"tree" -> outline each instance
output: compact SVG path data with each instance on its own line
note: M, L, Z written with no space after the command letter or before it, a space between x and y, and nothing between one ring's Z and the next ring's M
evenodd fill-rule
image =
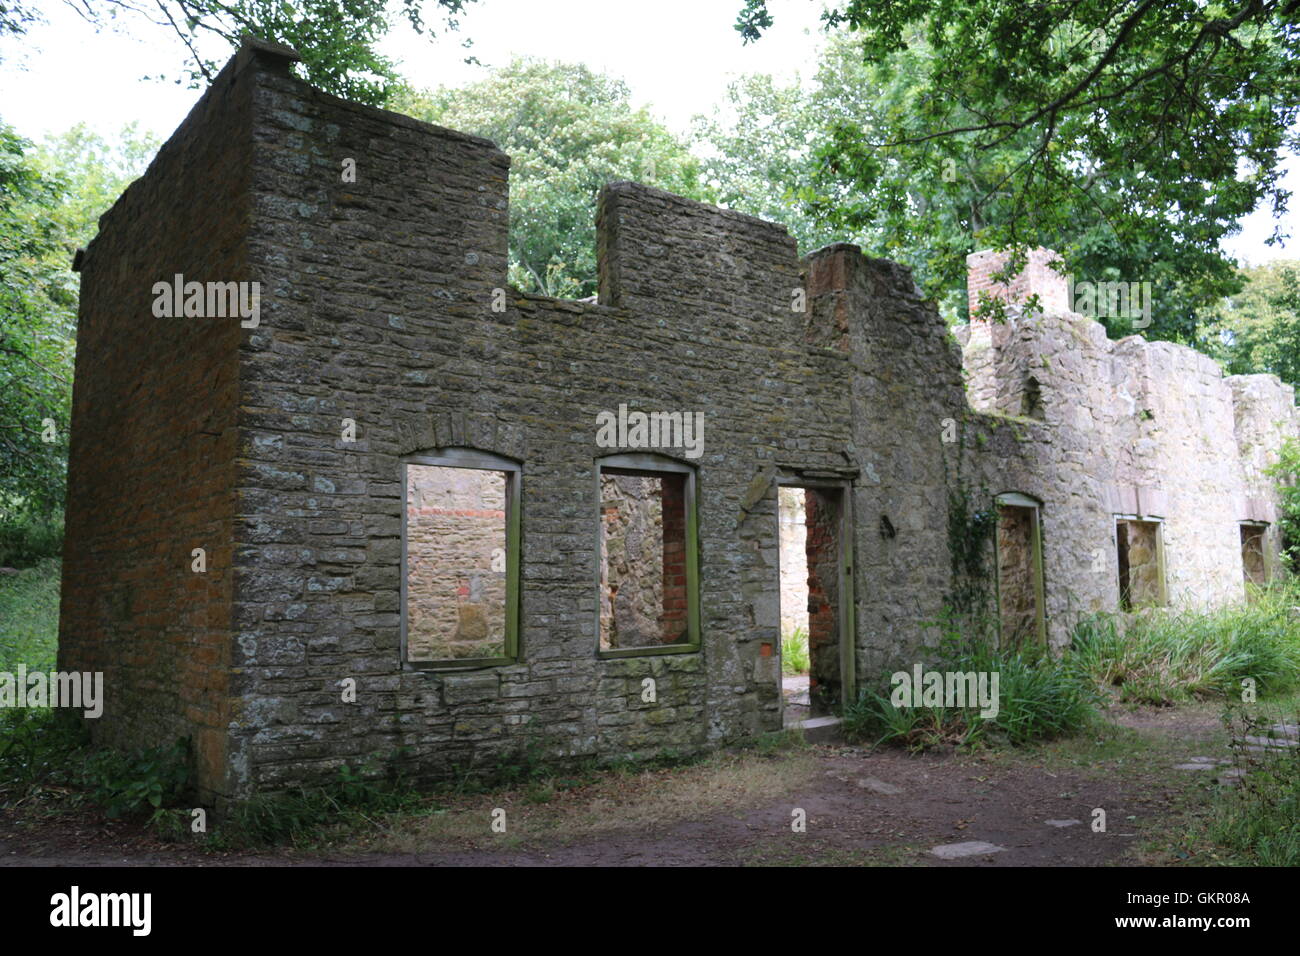
M78 285L70 266L75 249L86 244L96 233L98 218L143 169L158 145L153 137L140 135L132 125L112 144L79 126L37 148L0 122L0 510L7 516L45 520L61 511L64 497Z
M1300 386L1300 260L1280 260L1266 265L1242 270L1244 285L1240 293L1226 298L1205 322L1206 350L1220 360L1228 374L1272 373L1291 385Z
M1247 0L1239 6L1196 0L1050 0L1020 5L994 0L897 0L850 0L825 14L828 28L846 27L867 83L879 96L865 116L832 116L816 153L819 181L803 196L807 205L834 226L886 235L903 246L964 233L968 247L1019 248L1040 244L1055 247L1079 277L1151 281L1164 300L1147 335L1187 341L1195 336L1197 308L1234 289L1237 277L1218 245L1262 201L1282 212L1288 196L1279 183L1281 150L1293 147L1300 78L1297 70L1295 13L1300 3ZM764 0L747 0L736 27L749 43L773 22ZM960 276L959 242L949 242L932 261L931 281Z
M393 27L386 0L64 0L98 29L117 22L151 24L175 35L187 49L185 73L192 87L211 82L220 68L219 60L212 57L207 41L215 40L217 48L237 49L245 33L294 47L303 58L298 70L307 81L335 95L373 105L382 105L399 80L393 63L376 51L377 44ZM0 33L23 33L27 24L38 18L32 7L5 1L0 7ZM417 34L435 35L424 18L425 0L401 0L397 12ZM459 17L473 0L432 0L448 31L459 29Z
M509 250L512 282L521 289L556 296L583 297L596 292L595 223L597 193L606 182L631 179L693 198L708 198L699 183L700 165L685 146L644 108L633 108L626 83L580 66L517 58L484 79L462 88L420 93L406 88L394 97L392 108L420 119L491 139L511 157Z

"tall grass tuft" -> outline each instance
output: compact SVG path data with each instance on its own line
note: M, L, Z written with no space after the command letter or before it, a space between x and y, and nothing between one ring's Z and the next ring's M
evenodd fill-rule
M982 717L978 707L895 707L891 700L891 686L887 677L876 686L864 687L857 700L845 707L841 726L847 738L879 745L889 743L918 750L940 745L972 746L982 742L1003 742L1016 745L1072 734L1086 727L1095 717L1099 697L1093 685L1079 672L1059 665L1048 652L1030 648L1003 652L961 634L950 620L938 624L944 631L937 657L925 670L999 675L999 704L996 716Z
M55 665L59 616L60 562L56 559L48 559L33 567L13 573L0 574L0 672L14 673L19 664L25 664L29 671L53 669Z
M783 634L781 639L782 671L786 676L804 675L809 673L810 667L810 655L807 630L802 627L797 627L791 632Z
M1259 692L1278 693L1300 685L1300 596L1294 584L1280 584L1257 591L1253 602L1206 611L1178 611L1150 610L1123 620L1111 615L1097 615L1086 619L1077 626L1065 664L1116 695L1123 702L1164 705L1197 698L1222 698L1239 693L1243 678L1252 678Z

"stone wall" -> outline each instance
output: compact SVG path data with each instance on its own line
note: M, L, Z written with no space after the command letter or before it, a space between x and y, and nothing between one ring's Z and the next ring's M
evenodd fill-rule
M1000 429L1017 436L997 465L983 469L995 491L1018 491L1040 498L1049 631L1053 644L1062 646L1081 613L1118 610L1120 573L1116 523L1120 517L1158 523L1163 541L1165 601L1176 607L1211 607L1242 599L1245 576L1238 524L1247 520L1277 521L1273 492L1264 473L1284 438L1298 432L1293 392L1272 376L1225 376L1214 361L1192 349L1166 342L1147 342L1139 336L1110 341L1099 323L1061 308L1036 313L1012 311L1006 323L976 319L962 332L972 405ZM1041 269L1032 280L1016 287L1021 298L1038 291L1043 302L1065 302L1065 278ZM997 265L997 257L981 254L970 259L974 282ZM1041 423L1023 415L1031 379L1039 397ZM1153 563L1139 573L1145 595L1154 594ZM1276 556L1279 540L1270 525L1268 552ZM1145 560L1153 549L1139 542L1139 555Z
M1004 505L997 507L996 551L998 584L998 610L1000 617L1000 647L1017 648L1038 642L1038 583L1033 541L1034 529L1033 511L1027 507Z
M228 726L238 702L231 699L231 620L236 464L245 449L238 427L240 320L155 317L153 286L182 274L186 283L251 279L247 235L251 214L249 149L254 61L247 53L228 64L147 170L99 220L100 233L74 263L81 276L58 655L60 669L104 673L104 715L87 723L97 744L124 747L169 745L184 735L192 738L200 776L212 791L228 787Z
M603 528L601 571L601 648L642 647L662 643L664 638L664 511L661 479L627 475L603 475L601 483Z

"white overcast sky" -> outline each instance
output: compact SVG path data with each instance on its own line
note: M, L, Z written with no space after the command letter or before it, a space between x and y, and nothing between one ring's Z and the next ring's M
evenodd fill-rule
M582 64L626 79L638 104L646 104L672 128L683 132L694 114L710 112L734 75L762 71L787 78L812 73L821 36L817 23L823 0L769 0L776 23L760 42L743 47L733 27L740 0L480 0L461 15L461 30L431 42L399 24L381 49L401 64L401 72L417 86L459 85L482 75L483 68L464 64L463 39L473 39L471 51L486 66L501 65L514 53ZM41 0L47 23L34 26L24 40L5 39L0 51L0 117L33 140L83 122L108 135L132 121L166 139L186 115L200 93L172 82L181 72L184 48L163 29L130 21L133 29L96 33L61 0ZM1263 245L1277 223L1265 209L1244 219L1242 233L1226 243L1229 253L1250 264L1298 254L1300 237L1280 249ZM1285 187L1300 193L1300 163L1289 157ZM1284 232L1296 232L1297 214L1292 210L1282 222ZM145 74L167 76L165 81L144 79Z

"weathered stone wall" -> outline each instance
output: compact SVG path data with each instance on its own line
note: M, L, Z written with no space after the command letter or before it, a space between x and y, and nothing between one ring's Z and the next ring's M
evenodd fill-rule
M1013 310L1005 324L976 319L962 332L972 405L1016 436L1015 449L984 466L996 491L1021 491L1041 499L1049 632L1054 645L1063 645L1080 613L1118 609L1120 572L1115 523L1118 514L1161 522L1165 561L1165 594L1171 606L1214 606L1243 598L1245 570L1241 551L1239 521L1276 521L1273 492L1264 473L1285 436L1296 434L1297 422L1292 391L1272 376L1224 377L1216 362L1186 347L1132 336L1111 342L1099 323L1060 308L1035 315ZM1065 301L1065 278L1041 269L1031 282L1016 285L1016 297L1038 291L1043 302ZM1043 426L1024 415L1031 378L1038 393ZM975 283L997 264L997 258L982 254L970 258ZM1270 554L1277 554L1277 532L1270 527ZM1141 593L1152 594L1153 582L1143 579ZM1139 542L1140 557L1153 549ZM1137 576L1154 574L1154 563Z
M1038 641L1038 600L1033 538L1034 530L1033 511L1026 507L1004 505L997 508L997 565L998 609L1001 627L1001 647L1016 648Z
M105 699L103 717L88 722L95 742L124 748L169 745L181 736L192 736L202 782L209 793L226 789L231 623L235 462L240 453L237 440L239 318L155 317L153 285L183 273L185 282L248 280L247 233L250 224L251 58L243 56L228 64L147 170L100 220L100 234L78 258L81 278L59 638L60 669L104 672ZM194 572L194 549L203 549L204 572Z
M659 479L627 475L603 475L602 482L603 549L601 567L601 648L606 649L622 647L643 647L661 643L664 635L664 528L663 499Z
M790 634L801 627L806 633L808 626L808 571L806 543L805 499L803 489L788 488L781 489L779 504L780 536L780 586L781 634Z
M780 456L804 467L844 468L850 432L846 358L803 343L808 316L790 308L800 269L792 239L777 226L627 183L608 186L600 204L601 296L597 305L524 296L505 288L507 158L484 141L334 99L269 71L256 87L252 260L269 287L262 329L246 341L240 358L246 385L240 423L252 453L241 468L237 688L247 706L232 728L233 768L242 793L319 776L406 747L416 774L438 776L539 740L554 755L624 755L670 747L688 751L779 727L776 499L773 486L747 511L740 507L757 474ZM466 673L415 670L400 664L398 592L401 460L406 454L466 446L521 461L522 648L518 663ZM698 461L702 650L690 654L598 659L598 587L597 413L625 404L634 409L705 412L704 454ZM357 679L357 703L340 702L339 680ZM357 159L357 183L339 180L345 157ZM357 442L339 440L342 418L357 422ZM645 677L657 680L656 702L641 699ZM494 290L505 290L505 311L493 312Z

